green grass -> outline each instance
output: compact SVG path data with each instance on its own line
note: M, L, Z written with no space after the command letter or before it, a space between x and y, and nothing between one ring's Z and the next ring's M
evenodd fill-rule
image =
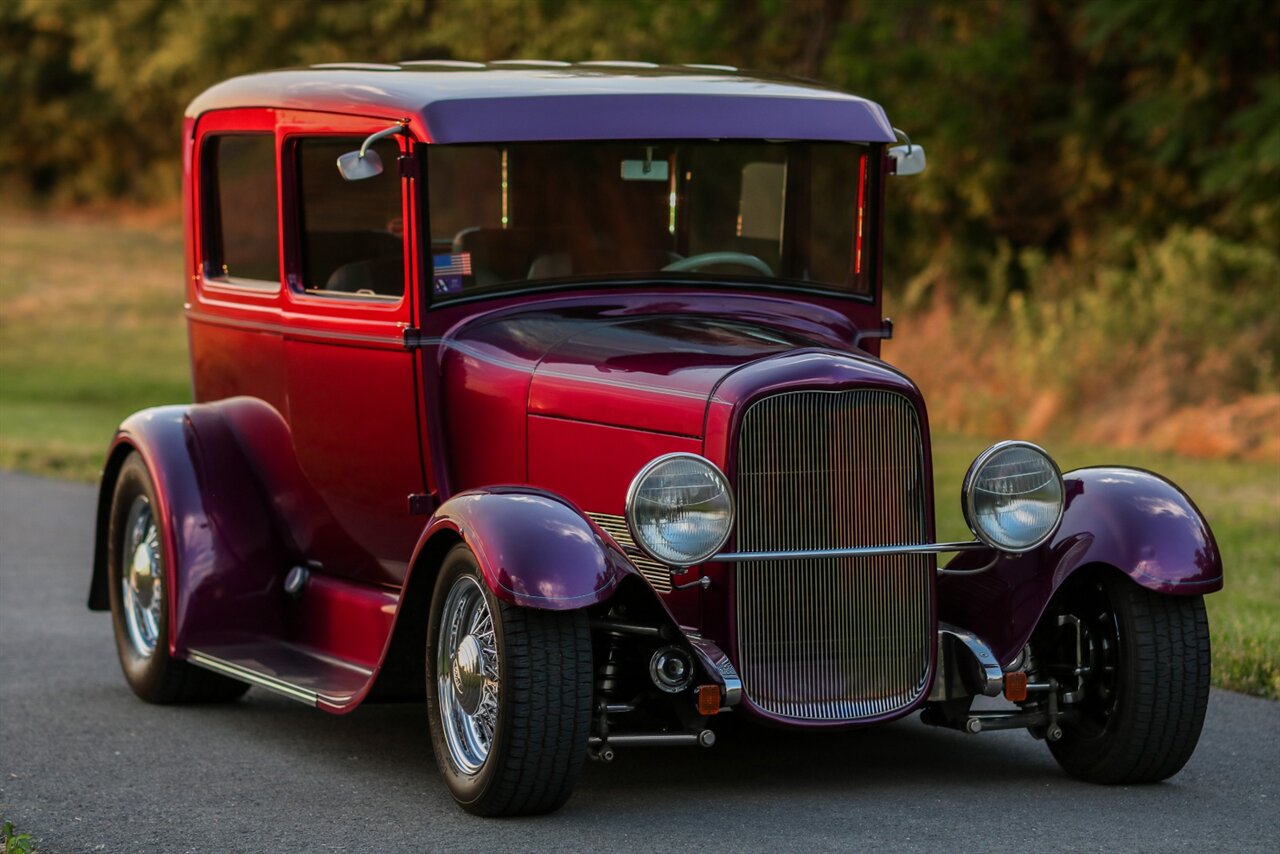
M146 406L190 400L189 371L182 311L183 288L181 232L173 221L154 226L94 220L37 218L0 214L0 467L94 481L113 430L126 415ZM1086 465L1123 464L1156 470L1183 486L1209 518L1224 554L1226 589L1208 598L1214 649L1214 680L1223 687L1280 700L1280 464L1191 459L1139 451L1047 445L1065 470ZM988 443L983 439L938 434L934 440L940 536L952 539L966 536L956 496L968 462ZM902 334L910 334L910 323L902 323Z
M19 217L10 212L0 216L0 466L91 480L95 478L116 425L129 413L148 406L190 400L189 370L182 310L182 241L180 229L170 222L155 227L96 221Z
M38 854L36 842L29 834L17 832L12 822L5 820L0 826L0 854Z

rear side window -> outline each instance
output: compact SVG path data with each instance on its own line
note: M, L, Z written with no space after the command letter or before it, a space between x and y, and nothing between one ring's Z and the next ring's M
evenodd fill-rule
M399 150L393 141L383 140L373 146L384 167L382 173L364 180L346 181L335 166L339 155L361 148L361 138L302 139L295 145L298 184L302 284L307 293L334 297L399 298L404 292L404 261L401 181L396 167Z
M202 168L205 204L204 265L206 277L252 286L277 287L280 280L278 243L277 180L274 136L270 134L235 134L208 137L204 143Z

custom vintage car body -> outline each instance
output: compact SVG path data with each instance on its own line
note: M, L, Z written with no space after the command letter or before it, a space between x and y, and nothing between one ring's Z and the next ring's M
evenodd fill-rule
M103 470L90 608L113 610L121 662L132 688L151 702L232 699L254 684L339 714L373 699L425 699L440 769L459 804L482 815L549 811L566 800L585 756L608 760L622 746L714 743L708 723L720 713L813 730L871 725L923 710L928 721L964 729L1027 727L1077 776L1109 782L1160 779L1178 771L1196 743L1207 697L1208 639L1201 596L1222 587L1222 563L1206 522L1181 490L1150 472L1108 467L1065 473L1033 444L1003 442L978 458L962 486L973 542L937 543L926 402L910 379L881 359L881 213L888 176L923 169L923 151L900 139L878 104L808 82L752 77L721 66L658 67L642 63L421 63L319 67L254 75L218 84L191 103L185 122L186 303L195 403L140 411L121 424ZM1004 693L1015 704L1003 711L972 711L973 698Z

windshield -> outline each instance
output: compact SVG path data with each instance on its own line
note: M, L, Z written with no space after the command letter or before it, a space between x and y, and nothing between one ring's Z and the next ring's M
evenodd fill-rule
M869 146L852 143L708 141L577 142L428 146L429 219L433 246L433 289L436 301L586 279L695 280L799 284L858 296L871 293L872 246Z

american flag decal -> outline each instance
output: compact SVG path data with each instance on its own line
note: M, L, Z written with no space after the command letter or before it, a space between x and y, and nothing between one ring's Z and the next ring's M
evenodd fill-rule
M438 277L451 276L468 276L472 274L471 257L470 253L461 253L433 256L434 275Z
M436 294L448 294L460 292L463 288L465 278L472 275L471 254L465 253L460 253L433 255L433 289Z

